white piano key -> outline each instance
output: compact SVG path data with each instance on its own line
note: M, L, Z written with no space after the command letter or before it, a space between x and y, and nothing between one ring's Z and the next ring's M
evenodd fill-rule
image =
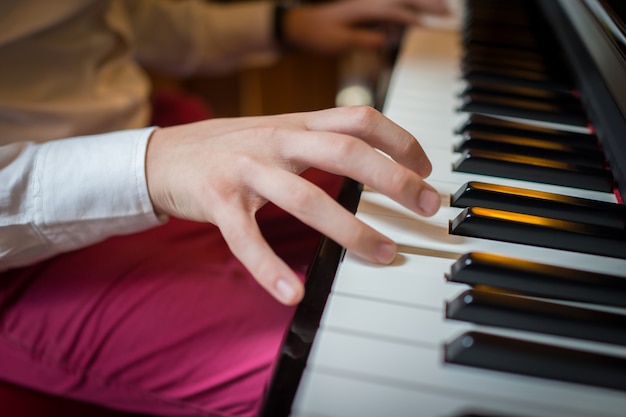
M511 402L522 401L539 409L560 409L573 415L622 416L626 405L626 396L617 391L494 371L483 370L444 363L442 346L435 342L425 343L405 343L371 338L357 334L349 334L326 330L319 333L308 361L308 369L348 375L354 380L370 380L382 385L416 391L424 389L442 391L452 397L481 395ZM371 393L371 400L383 401L382 394ZM335 386L334 389L341 390L343 386Z
M537 333L477 325L470 323L445 319L445 301L451 301L453 297L435 299L423 306L392 303L335 293L329 299L320 325L323 332L328 331L351 334L359 334L365 337L400 343L435 343L441 345L465 331L483 331L524 340L622 357L626 357L626 347ZM426 293L431 293L430 288L424 284L422 289ZM460 295L461 291L454 295Z
M436 188L448 204L449 195L456 193L463 185L470 181L486 182L490 184L522 188L538 191L558 194L573 197L583 198L617 204L617 200L614 194L588 190L583 190L560 186L547 184L534 183L517 180L512 180L483 176L467 174L459 177L454 181L448 181L428 178L427 181Z
M390 416L397 417L453 417L472 412L505 417L588 417L585 413L577 410L542 407L520 400L495 398L488 393L482 394L451 393L447 391L428 386L422 387L398 386L362 377L356 378L349 374L315 368L306 370L301 383L303 394L297 396L293 406L292 417L341 417L345 416L374 417ZM601 413L593 416L602 417Z
M442 207L437 214L429 218L421 217L397 206L387 205L387 200L376 193L364 193L360 202L357 217L401 245L418 248L425 248L461 254L472 251L490 252L507 256L532 260L553 265L622 276L626 273L626 260L575 252L476 238L452 235L448 234L448 223L462 210L458 208Z
M432 175L425 180L440 193L442 201L442 207L449 207L450 195L455 193L468 182L473 181L486 182L490 184L523 188L544 192L553 193L574 197L585 198L603 202L618 203L614 194L593 191L572 189L568 187L554 186L547 184L539 184L513 180L508 180L484 176L475 176L467 174L459 177L455 180L447 181L439 179L436 175ZM374 212L384 213L390 215L394 213L399 216L413 218L418 216L398 203L383 195L373 191L366 186L361 196L359 211Z
M461 185L466 182L472 180L487 182L493 182L492 178L500 183L507 184L519 184L518 187L527 188L531 188L542 191L552 189L555 193L592 199L606 201L615 201L615 197L612 193L588 190L573 187L561 186L546 183L534 182L505 178L496 177L474 173L456 172L451 169L455 161L461 158L461 154L452 152L451 149L447 149L439 147L425 147L424 150L431 161L437 161L437 163L433 163L433 170L429 178L432 180L454 183Z
M408 254L400 254L392 265L382 266L368 263L348 254L338 269L338 277L333 284L333 294L345 294L387 302L405 305L436 307L443 300L451 297L470 287L463 284L445 282L444 274L450 272L450 268L456 259L451 257ZM428 291L424 291L424 287L428 287Z
M623 348L487 327L444 320L443 303L466 289L465 285L445 282L444 275L458 256L469 251L486 251L565 267L625 276L626 260L522 245L449 235L448 223L461 210L449 207L448 197L468 181L480 181L599 200L615 202L613 194L469 174L451 172L451 165L459 157L450 150L458 138L453 132L468 115L456 112L461 85L459 66L461 47L458 32L418 28L407 31L391 78L383 112L418 138L433 163L433 173L428 180L442 194L442 210L429 219L418 216L379 193L368 191L362 193L357 216L398 243L401 254L391 266L370 265L348 253L340 264L292 411L292 417L373 417L388 416L452 417L471 411L510 417L623 416L626 408L626 396L617 391L442 363L442 344L467 328L487 329L496 334L510 334L570 346L610 351L616 354L624 354Z

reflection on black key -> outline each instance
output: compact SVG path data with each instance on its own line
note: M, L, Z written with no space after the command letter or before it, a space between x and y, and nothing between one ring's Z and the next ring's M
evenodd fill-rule
M588 133L577 133L526 124L484 115L476 114L470 114L468 118L454 131L458 134L463 134L469 131L482 132L486 132L494 134L500 134L539 139L574 145L580 147L593 149L597 149L601 146L596 136Z
M543 158L564 163L582 166L586 166L598 169L604 169L607 165L604 154L598 150L581 150L571 146L542 140L490 134L480 134L465 133L460 140L453 148L453 152L462 152L469 149L483 150L501 152L525 156Z
M465 45L478 44L505 46L509 48L532 51L537 49L537 42L532 32L529 32L525 27L520 28L508 26L497 25L497 27L493 25L473 25L464 29L463 38ZM494 36L494 29L497 29L498 37Z
M467 68L463 74L463 78L469 82L490 83L495 84L512 85L524 87L537 88L555 92L561 94L567 94L572 95L573 86L561 82L549 79L520 78L515 74L502 73L498 74L491 73L481 68Z
M622 277L549 265L490 253L472 252L461 256L452 266L450 272L446 277L447 281L462 283L474 286L487 286L520 293L536 297L542 297L611 306L626 307L626 276Z
M554 103L526 98L512 97L507 97L501 95L466 93L462 98L462 103L459 110L471 113L480 113L534 120L576 126L587 126L588 122L587 118L581 110L576 110L570 107L565 107Z
M462 56L460 65L463 71L470 68L489 67L494 67L547 73L547 69L544 61L537 55L529 51L519 51L511 50L500 47L490 47L479 45L475 45L471 50L466 50L466 53Z
M445 362L450 363L517 374L564 381L602 387L619 390L626 390L626 359L598 353L588 352L492 335L478 332L467 332L444 346Z
M470 75L476 73L484 74L486 76L473 80L469 79L468 81L481 81L479 84L486 85L494 84L495 87L501 83L490 83L488 76L502 77L521 78L525 80L539 81L546 82L550 81L548 74L544 71L538 71L510 68L488 65L466 65L463 71L464 75ZM533 85L529 85L526 87L536 87L533 82ZM519 87L521 84L512 84ZM505 88L502 84L502 88Z
M463 152L460 157L453 165L453 170L455 171L544 183L605 192L613 192L613 176L608 170L568 164L543 158L531 157L500 152L469 149Z
M461 151L470 148L480 148L480 146L471 146L471 143L489 142L493 147L498 143L533 147L556 150L562 150L565 152L576 152L590 155L593 160L605 162L605 156L594 136L585 135L578 135L573 137L565 134L561 135L545 135L546 137L540 138L531 133L525 136L524 132L504 133L495 133L482 129L469 128L460 133L461 139L459 148ZM586 138L583 140L577 140L581 136Z
M540 60L531 60L519 58L513 55L505 56L494 56L493 53L486 52L482 53L478 52L464 55L461 60L461 69L464 70L471 68L497 66L501 68L521 70L537 72L545 72L546 70L545 64ZM503 49L501 48L488 48L497 53Z
M464 90L459 95L475 93L485 93L505 95L543 100L555 102L574 107L581 107L580 100L568 94L564 95L551 91L535 88L508 85L479 82L471 83L465 82Z
M476 182L468 182L458 190L455 194L451 196L450 205L454 207L481 207L514 212L596 225L616 228L626 230L626 206L621 204L598 201L520 188Z
M626 231L617 229L523 214L477 207L470 207L465 209L454 219L449 222L449 233L451 234L509 242L607 256L626 259Z
M446 318L485 325L543 333L620 345L626 345L626 315L603 312L586 308L568 306L548 301L536 300L509 294L472 290L467 290L446 304Z
M507 67L524 69L536 71L546 71L545 63L541 56L535 51L517 50L505 47L483 45L479 44L468 45L462 59L463 63L467 65L474 63L480 63L484 65L503 65Z

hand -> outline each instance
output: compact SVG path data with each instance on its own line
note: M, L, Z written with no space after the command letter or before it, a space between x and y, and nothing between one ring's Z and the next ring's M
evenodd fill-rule
M449 13L445 0L344 0L317 5L306 5L292 9L286 15L284 25L285 42L290 45L322 53L340 53L356 48L377 49L383 47L386 42L386 33L382 30L380 24L401 26L419 24L419 12L438 14L445 14Z
M440 195L422 179L431 173L431 164L413 136L370 107L345 107L315 112L261 117L211 120L155 130L148 145L146 165L149 192L156 212L217 225L232 252L245 266L262 286L281 302L290 305L299 302L303 294L303 286L293 271L274 253L262 236L255 219L255 212L269 200L366 260L378 263L390 263L395 257L397 248L394 242L360 221L319 188L298 175L307 168L314 167L357 180L390 197L419 214L429 217L439 209ZM375 150L380 148L391 159Z

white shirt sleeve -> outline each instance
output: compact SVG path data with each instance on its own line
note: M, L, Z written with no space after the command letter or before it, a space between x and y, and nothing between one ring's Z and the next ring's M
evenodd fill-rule
M155 215L148 193L145 174L145 155L147 143L154 127L112 133L55 140L40 144L25 142L14 143L0 147L0 271L33 263L60 253L84 247L115 235L130 234L161 224L163 220Z

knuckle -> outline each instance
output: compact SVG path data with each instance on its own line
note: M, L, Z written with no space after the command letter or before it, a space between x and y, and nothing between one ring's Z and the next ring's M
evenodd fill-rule
M404 192L413 181L414 183L414 174L407 169L398 166L394 169L388 182L390 192L396 194Z
M247 170L255 168L257 164L257 160L254 156L244 152L238 152L233 155L230 161L234 166L240 170Z
M345 162L346 158L353 157L360 150L358 149L362 147L363 143L355 138L348 136L342 136L336 140L333 144L333 157L335 161L341 163Z
M416 140L413 137L409 136L402 131L398 131L394 142L396 145L398 154L401 156L415 155L414 151L417 144Z
M275 257L276 256L272 253L262 259L258 264L256 270L255 279L260 283L266 288L271 289L273 283L276 282L279 278L277 270L280 270L279 263Z
M354 224L351 227L351 233L346 236L344 244L347 247L364 256L373 242L377 240L377 235L375 231L357 219L355 218Z
M369 237L369 232L365 226L359 222L355 222L352 228L352 232L346 237L346 241L345 243L346 247L350 248L355 249L362 245Z
M225 239L226 239L231 250L236 251L242 249L248 242L250 237L253 233L252 228L248 225L239 223L235 225L234 223L229 222L225 222L220 225L220 229Z
M351 117L353 121L361 126L365 127L378 124L380 119L381 115L377 110L372 107L368 106L357 106L355 107L348 108L351 113Z
M228 163L234 170L238 178L241 178L243 183L246 183L245 179L251 176L256 176L265 166L262 156L243 151L244 152L236 152L232 154L228 161Z
M315 188L306 186L302 184L298 183L289 187L288 192L292 203L295 210L299 213L304 215L308 213L314 205L315 201L320 200Z

